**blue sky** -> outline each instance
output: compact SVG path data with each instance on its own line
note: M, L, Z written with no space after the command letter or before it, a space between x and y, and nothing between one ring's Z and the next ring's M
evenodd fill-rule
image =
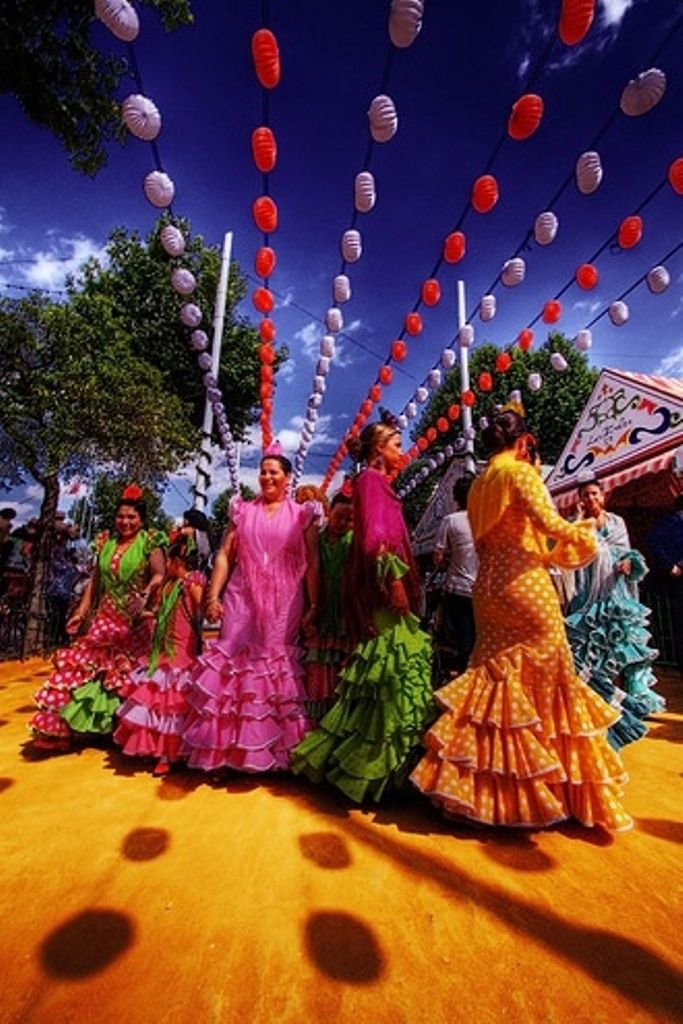
M535 0L490 2L427 0L422 31L411 48L395 51L386 88L380 88L389 48L387 28L388 1L270 3L270 27L279 40L283 80L270 95L270 124L277 137L280 157L269 186L280 210L280 226L271 239L279 260L271 284L280 297L273 317L292 357L278 378L273 427L288 451L294 451L309 394L333 280L340 268L339 239L352 220L352 184L367 151L369 102L382 90L393 98L399 117L398 133L389 143L374 146L371 162L379 196L374 210L357 218L365 252L349 269L353 297L343 308L345 324L303 478L320 477L441 253L442 241L464 215L473 179L483 173L505 128L510 110L553 34L560 3ZM541 128L527 142L502 141L490 170L499 180L501 200L487 216L468 211L461 225L468 238L468 256L457 266L440 267L441 304L422 311L425 326L382 401L399 413L456 333L455 281L465 280L468 315L569 175L583 150L597 147L605 170L602 184L591 196L580 195L572 180L552 207L561 225L552 246L528 245L526 281L513 290L497 285L498 314L486 325L473 316L476 341L508 345L573 274L657 188L673 159L683 156L683 28L669 35L683 15L683 3L670 0L598 0L596 20L584 42L570 49L556 39L532 87L546 104ZM261 177L251 162L250 135L261 122L261 93L251 65L250 36L261 24L261 1L219 4L196 0L196 26L166 35L153 11L141 8L141 32L134 46L146 92L162 111L163 127L158 140L164 168L176 183L175 207L209 243L220 244L224 230L234 230L234 256L249 274L260 237L251 219L251 203L261 190ZM156 215L142 194L142 178L155 166L149 145L132 138L125 147L111 146L108 165L93 180L73 172L55 139L25 120L15 100L0 96L4 132L0 150L0 284L3 294L20 295L17 285L60 289L65 272L104 248L110 229L121 224L147 233ZM642 284L629 295L630 320L618 329L605 316L594 326L591 364L673 376L683 375L683 249L667 264L673 284L657 297ZM558 327L571 337L683 239L683 200L666 184L642 210L644 238L633 250L604 251L597 261L601 283L590 293L569 287ZM658 106L642 117L630 118L617 111L626 82L649 68L659 47L655 65L667 74L667 91ZM174 515L189 503L186 474L178 474L168 492L166 505ZM119 53L125 48L96 22L92 38ZM39 494L35 487L8 497L23 513ZM244 479L254 480L253 458L246 452ZM591 143L613 113L617 112L595 147ZM132 81L121 85L121 99L136 89ZM243 311L257 317L248 300ZM226 485L222 473L213 491Z

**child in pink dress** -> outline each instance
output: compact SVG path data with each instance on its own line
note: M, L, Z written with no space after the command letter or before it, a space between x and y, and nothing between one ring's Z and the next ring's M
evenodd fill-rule
M201 648L202 606L205 578L196 570L197 552L193 537L182 536L168 548L167 577L162 588L150 658L145 659L133 675L134 690L118 711L119 724L114 734L115 741L121 745L124 753L131 756L157 758L153 774L158 776L167 774L172 763L178 761L183 729L188 710L189 670Z

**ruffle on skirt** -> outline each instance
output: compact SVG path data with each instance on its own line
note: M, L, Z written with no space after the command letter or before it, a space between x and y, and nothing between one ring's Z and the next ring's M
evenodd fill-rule
M619 718L619 711L609 706L575 675L569 658L559 651L555 657L538 658L521 645L473 667L437 692L436 699L446 710L428 732L425 741L429 749L411 775L412 782L447 814L491 825L540 827L573 817L589 826L599 824L616 831L631 827L632 822L621 806L622 786L628 780L618 755L607 742L605 730Z
M187 697L190 708L183 737L181 756L186 758L189 766L208 771L224 767L249 772L289 769L289 752L313 726L305 708L306 696L303 684L303 670L293 650L268 652L259 657L252 657L247 650L229 653L218 640L199 660L191 675L191 686Z
M115 693L105 689L99 680L91 680L78 688L72 693L70 702L61 711L62 718L74 732L108 735L113 731L115 715L121 701Z
M390 782L399 783L413 764L422 734L435 713L431 683L431 644L428 635L421 630L417 618L410 616L395 620L377 636L358 645L349 664L341 673L337 701L313 732L292 752L292 771L306 773L315 783L326 779L357 803L368 797L379 801Z
M114 740L121 745L124 753L130 756L162 758L172 762L180 759L180 747L189 709L187 698L190 689L188 668L177 669L170 665L161 665L150 678L140 673L134 676L133 682L140 680L130 696L118 710L117 715L119 723L114 734Z

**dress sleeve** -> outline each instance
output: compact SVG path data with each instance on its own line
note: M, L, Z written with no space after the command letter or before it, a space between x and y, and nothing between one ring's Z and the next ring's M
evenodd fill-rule
M596 555L598 546L596 531L590 522L569 523L562 518L553 506L549 493L535 469L526 463L520 463L516 470L515 479L517 493L533 526L539 534L556 541L547 554L547 563L564 568L578 568L591 562Z
M323 506L320 501L311 499L304 502L301 507L304 528L307 528L311 523L315 523L319 530L324 526L326 520Z
M164 548L168 546L169 540L167 534L160 530L152 528L147 533L144 553L147 558L155 548Z
M236 526L240 523L243 513L245 503L244 499L240 494L236 494L230 499L228 511L228 520L226 524L226 527L230 525Z

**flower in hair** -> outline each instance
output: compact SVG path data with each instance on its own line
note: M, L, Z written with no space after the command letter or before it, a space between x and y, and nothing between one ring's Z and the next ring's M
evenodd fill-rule
M139 486L134 484L129 484L123 491L121 497L128 500L136 501L142 498L143 492Z
M265 449L263 453L264 457L273 456L283 456L284 452L282 447L279 441L275 440L268 445Z

